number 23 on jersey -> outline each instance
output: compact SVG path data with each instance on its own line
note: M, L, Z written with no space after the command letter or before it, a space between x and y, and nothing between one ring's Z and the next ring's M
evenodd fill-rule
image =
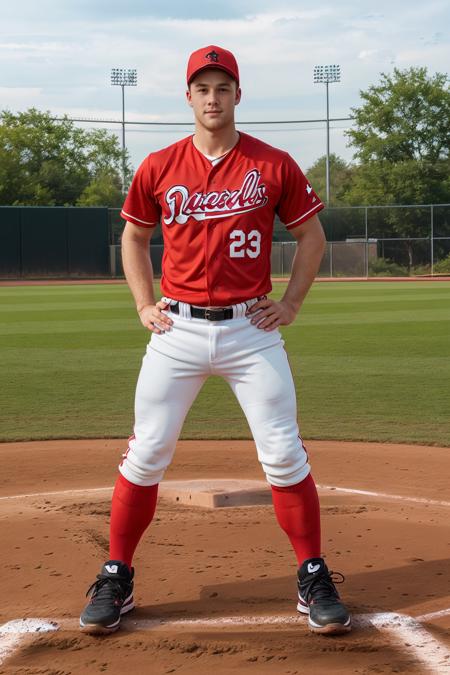
M252 258L256 258L260 255L261 245L261 233L257 230L251 230L248 234L241 230L235 229L230 234L230 258L243 258L247 257Z

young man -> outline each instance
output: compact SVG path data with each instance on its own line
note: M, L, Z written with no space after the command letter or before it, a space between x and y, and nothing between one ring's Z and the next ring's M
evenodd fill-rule
M135 405L135 428L113 492L110 531L110 558L89 590L90 600L79 620L84 632L107 633L118 629L121 615L133 608L133 554L155 511L158 485L170 463L185 416L208 374L220 375L228 381L244 411L256 442L258 456L272 490L276 519L289 538L298 562L299 611L309 614L310 630L326 634L350 631L350 616L340 599L321 554L319 500L298 428L295 389L278 326L292 324L314 279L323 255L325 240L317 213L324 207L293 159L287 154L235 129L234 113L241 97L238 66L232 53L218 46L209 46L192 53L187 68L187 103L194 109L195 134L147 157L136 174L121 213L126 222L122 239L123 265L141 322L152 334L137 383ZM297 241L291 276L283 297L278 302L266 297L270 290L270 258L273 223L276 212ZM149 244L154 228L161 219L165 244L161 285L165 297L155 300Z

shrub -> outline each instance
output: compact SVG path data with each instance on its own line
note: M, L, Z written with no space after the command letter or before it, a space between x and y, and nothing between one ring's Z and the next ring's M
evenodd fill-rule
M388 259L382 258L378 258L369 261L369 276L408 276L408 272L406 268Z
M441 274L450 274L450 253L447 257L440 260L434 264L434 273Z
M428 264L418 265L414 266L411 270L411 275L414 276L421 276L430 275L431 273L431 265L429 262Z

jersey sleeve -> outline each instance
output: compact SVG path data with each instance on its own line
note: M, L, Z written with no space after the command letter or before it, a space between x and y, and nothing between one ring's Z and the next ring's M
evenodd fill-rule
M300 168L290 155L286 154L282 169L282 193L279 201L276 210L281 220L285 225L287 229L292 229L304 222L324 208L324 205L316 194L306 178Z
M155 227L159 222L161 213L161 209L154 196L152 186L150 160L151 156L148 156L141 164L135 174L120 214L123 219L129 221L138 226L146 228Z

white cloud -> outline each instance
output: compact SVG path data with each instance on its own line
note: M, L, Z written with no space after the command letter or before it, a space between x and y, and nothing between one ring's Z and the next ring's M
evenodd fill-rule
M372 62L377 63L386 63L388 62L393 63L395 60L395 54L392 50L388 49L366 49L361 51L358 55L358 59Z
M33 105L32 101L35 101L41 94L41 89L37 87L16 87L12 88L8 87L0 87L0 100L6 103L3 108L11 109L13 112L17 107L21 107L23 103L25 108L30 107ZM16 101L17 106L11 106L5 102L12 100Z
M31 53L33 54L38 53L44 53L48 52L52 53L59 52L57 53L65 52L67 53L73 51L73 45L68 45L67 43L55 42L24 42L20 43L14 42L6 43L0 43L0 51L10 52Z
M219 7L205 0L193 0L189 3L135 0L124 3L117 0L43 0L38 4L29 0L17 0L3 9L0 30L0 69L2 73L1 106L14 110L34 106L76 116L118 119L121 114L120 89L110 86L110 68L115 67L137 67L139 87L126 89L127 118L137 120L189 121L192 115L184 100L186 60L191 51L205 44L221 44L235 52L239 61L244 95L236 117L243 120L318 118L325 115L324 85L314 85L312 75L315 64L337 63L341 64L341 83L330 87L331 116L344 117L359 101L359 91L378 81L380 72L390 72L394 64L401 68L417 65L427 66L431 72L442 70L449 61L449 46L442 31L449 19L448 2L431 0L425 6L417 0L378 0L376 7L368 0L344 0L339 4L318 0L310 7L295 0L232 0ZM324 128L306 130L306 125L295 131L257 131L268 143L283 145L307 166L325 151ZM128 134L135 163L149 151L177 137L177 130L136 130ZM341 128L332 132L332 149L350 158Z

